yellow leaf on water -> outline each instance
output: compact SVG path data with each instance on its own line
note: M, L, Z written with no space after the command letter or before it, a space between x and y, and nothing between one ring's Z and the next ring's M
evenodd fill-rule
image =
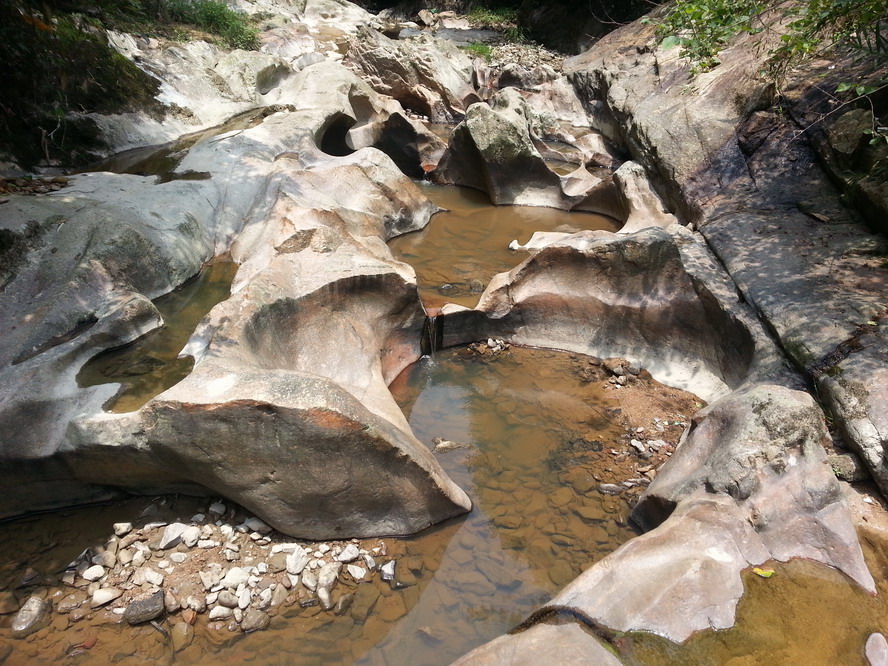
M773 569L767 568L754 567L752 572L759 576L765 578L769 578L774 575L775 571Z

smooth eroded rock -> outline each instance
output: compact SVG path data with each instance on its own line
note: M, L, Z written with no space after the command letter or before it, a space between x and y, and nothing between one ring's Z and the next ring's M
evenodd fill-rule
M12 618L10 625L10 630L13 637L21 639L41 629L48 624L50 618L51 604L49 601L35 596L30 596L25 602L19 610Z

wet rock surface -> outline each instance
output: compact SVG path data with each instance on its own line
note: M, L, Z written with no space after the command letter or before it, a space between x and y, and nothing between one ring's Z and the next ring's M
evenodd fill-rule
M12 636L19 639L24 638L41 629L48 623L51 604L44 599L34 596L28 598L20 610L16 613L12 619L10 627Z

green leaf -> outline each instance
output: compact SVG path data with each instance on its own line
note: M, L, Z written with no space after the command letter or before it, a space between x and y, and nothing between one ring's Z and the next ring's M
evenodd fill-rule
M852 88L852 84L848 82L841 82L837 87L835 92L839 93L848 91Z
M754 567L752 571L757 575L764 578L769 578L773 576L775 572L773 569L767 568Z
M681 38L676 35L670 35L662 41L660 46L665 50L670 49L678 45L682 42Z

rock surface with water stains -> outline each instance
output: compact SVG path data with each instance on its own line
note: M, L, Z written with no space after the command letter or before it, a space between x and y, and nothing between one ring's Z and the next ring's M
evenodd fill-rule
M514 269L493 278L475 311L444 312L444 345L494 335L510 341L535 346L567 349L599 357L622 356L648 369L657 379L689 389L708 400L723 394L752 376L789 376L781 369L779 357L758 324L745 309L732 301L712 261L704 253L692 254L687 246L693 244L682 230L649 229L623 236L593 231L573 234L543 248Z
M547 166L532 140L533 115L523 97L512 87L498 92L488 104L477 104L470 107L465 120L453 132L448 147L434 176L437 181L468 186L487 192L494 203L541 206L589 211L620 218L622 211L612 180L593 175L582 167L565 176L560 176Z
M823 446L829 438L822 412L808 394L776 386L759 385L747 390L734 392L695 415L692 428L670 461L646 491L633 511L633 520L646 529L656 526L677 506L700 491L732 497L744 513L773 558L784 562L793 557L805 557L840 569L865 589L875 591L874 582L868 570L839 484L828 464Z
M599 111L607 137L632 152L654 177L669 206L696 225L743 295L767 323L790 358L818 388L850 446L856 449L884 492L888 492L885 380L886 347L882 331L888 275L882 266L886 243L878 234L885 216L869 215L868 224L843 204L844 193L833 184L839 174L823 170L836 160L825 134L832 126L818 121L831 113L833 101L824 91L833 90L849 65L840 54L812 60L789 75L780 90L791 89L787 114L772 109L773 91L759 74L771 46L779 44L780 30L766 30L760 35L740 35L726 47L718 66L694 79L677 51L650 46L640 53L637 46L654 40L654 25L637 21L608 34L590 50L565 62L565 69L584 98ZM800 137L800 126L812 142Z
M115 488L208 490L233 498L288 533L314 537L409 533L466 510L471 502L446 476L430 452L411 436L385 384L419 355L418 331L424 321L411 270L391 259L384 240L426 224L435 208L383 153L368 146L348 156L348 130L358 119L363 127L400 110L339 65L321 62L282 82L276 93L299 103L304 110L284 109L247 128L194 144L180 160L178 170L210 174L210 179L156 184L150 178L109 174L79 176L59 197L8 204L4 209L21 227L30 216L44 221L45 238L3 293L1 307L11 329L1 371L7 398L0 419L12 431L23 413L42 415L38 424L3 444L4 468L25 491L3 501L4 515L109 495ZM231 298L210 315L185 350L196 359L194 370L172 390L130 414L110 415L101 411L114 386L76 387L72 377L89 354L125 343L158 323L147 297L163 293L195 272L209 256L229 251L240 267ZM336 494L342 501L320 508L317 498ZM66 270L81 276L70 283L53 278ZM27 475L13 462L29 459ZM47 281L55 291L33 291Z

